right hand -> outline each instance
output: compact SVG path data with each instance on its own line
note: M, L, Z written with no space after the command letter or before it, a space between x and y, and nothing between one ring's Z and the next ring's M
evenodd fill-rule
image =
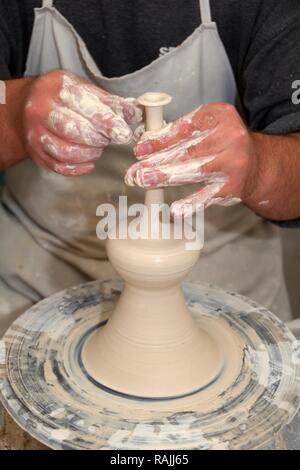
M77 176L90 173L95 167L95 163L102 153L104 148L110 143L119 144L129 144L133 138L133 134L129 124L142 122L142 111L136 106L133 98L124 98L110 94L87 81L65 71L54 71L42 76L34 81L25 108L25 139L30 156L40 166L66 176Z

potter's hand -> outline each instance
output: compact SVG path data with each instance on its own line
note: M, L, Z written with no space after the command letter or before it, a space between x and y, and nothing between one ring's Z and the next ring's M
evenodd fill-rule
M65 71L54 71L35 80L31 89L25 108L25 131L27 147L30 155L39 165L63 175L81 175L89 173L94 169L96 160L100 157L105 146L111 143L120 144L129 144L133 136L129 124L141 122L143 113L134 105L134 99L126 99L109 94L91 83Z
M137 185L147 189L198 183L202 183L201 188L189 197L173 203L172 212L175 217L180 216L191 210L191 204L194 210L197 204L207 207L213 204L229 205L245 199L252 190L252 177L256 160L254 146L251 135L247 130L239 115L233 106L221 103L202 106L198 109L169 125L157 133L145 132L139 140L135 149L136 156L139 161L129 169L126 176L126 183L130 185Z

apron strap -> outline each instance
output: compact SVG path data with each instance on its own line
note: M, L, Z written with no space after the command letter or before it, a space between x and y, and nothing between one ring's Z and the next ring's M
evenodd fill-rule
M52 7L53 5L53 0L43 0L43 5L41 6L46 7Z
M212 22L211 11L210 4L210 0L200 0L200 7L202 22L202 24L207 24Z

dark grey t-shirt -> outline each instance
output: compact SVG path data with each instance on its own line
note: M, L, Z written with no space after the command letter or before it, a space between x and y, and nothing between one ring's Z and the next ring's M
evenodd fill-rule
M212 15L219 28L219 32L233 68L248 125L252 129L274 133L288 133L300 130L300 105L292 104L292 83L300 78L300 0L211 0ZM54 0L54 5L71 23L86 43L88 48L103 74L108 77L119 76L138 70L172 48L177 46L190 35L201 22L199 0ZM0 0L0 79L23 76L34 17L34 8L41 6L42 0Z

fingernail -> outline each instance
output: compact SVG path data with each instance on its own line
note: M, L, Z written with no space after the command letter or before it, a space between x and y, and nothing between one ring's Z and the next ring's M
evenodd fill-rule
M134 178L132 172L129 170L126 174L124 179L125 183L127 186L131 186L131 187L135 186L134 182Z
M157 170L143 169L136 171L135 180L136 184L141 187L145 188L149 188L156 187L162 185L162 184L166 178L165 175L161 172Z
M134 110L131 106L127 105L125 105L123 109L123 112L124 118L127 123L131 123L134 117Z
M130 104L126 104L124 107L123 111L124 117L126 121L127 122L131 124L137 124L141 122L143 117L143 115L142 110L137 107L132 103Z
M142 143L138 143L135 148L135 155L137 158L146 156L152 153L152 144L149 142L144 142Z
M111 133L113 141L120 144L128 144L132 141L133 135L133 134L130 128L126 125L121 125L120 123L120 125L113 128Z

